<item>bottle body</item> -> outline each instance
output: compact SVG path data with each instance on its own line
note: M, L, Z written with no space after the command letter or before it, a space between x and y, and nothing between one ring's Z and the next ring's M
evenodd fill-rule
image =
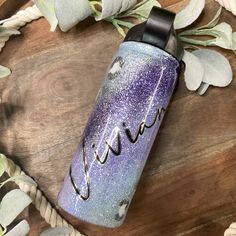
M66 211L82 220L95 224L107 227L117 227L122 224L141 175L148 156L164 115L177 82L180 65L177 59L163 50L145 43L129 41L122 43L109 68L102 86L98 94L94 109L89 119L80 143L67 176L58 197L59 205Z

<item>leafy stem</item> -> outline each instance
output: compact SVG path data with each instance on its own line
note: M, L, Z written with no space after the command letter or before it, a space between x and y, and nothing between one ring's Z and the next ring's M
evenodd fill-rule
M134 24L130 22L125 21L114 18L111 22L114 22L115 21L118 25L123 26L129 29L133 27L135 24Z
M121 20L118 19L113 16L111 17L106 18L106 21L111 22L116 28L119 33L120 33L124 38L126 34L124 30L121 26L122 26L129 29L133 27L136 24L133 24L133 23Z
M194 35L199 36L210 36L217 37L218 35L216 31L208 29L204 29L200 30L196 29L194 30L190 30L180 33L179 36L190 36Z
M183 37L179 35L178 37L180 41L184 42L185 43L196 45L205 46L207 46L211 44L212 40L203 40L205 41L193 39L185 37Z

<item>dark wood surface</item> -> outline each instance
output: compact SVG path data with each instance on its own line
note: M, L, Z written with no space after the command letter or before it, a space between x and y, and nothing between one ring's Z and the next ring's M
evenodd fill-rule
M21 29L22 36L12 37L0 56L0 63L11 68L13 72L11 76L0 81L1 102L0 129L0 151L12 158L28 173L33 176L50 201L55 205L58 192L67 171L92 107L107 66L122 39L111 24L104 22L95 22L91 19L84 21L67 33L63 33L58 30L53 33L49 32L49 25L43 18L26 26ZM236 79L226 89L210 88L206 95L201 97L186 90L182 76L177 91L174 96L144 171L138 188L128 213L127 219L122 227L113 230L101 228L81 222L61 211L62 215L80 230L88 236L172 236L177 235L206 236L221 236L229 224L236 219ZM36 236L48 226L32 206L29 211L31 230L30 236ZM212 0L208 0L205 11L199 22L204 23L212 17L218 8L218 4ZM188 1L169 0L162 0L162 5L172 10L178 11ZM236 31L235 16L223 10L222 20L232 24ZM236 74L236 62L234 53L224 50L220 50L230 61Z

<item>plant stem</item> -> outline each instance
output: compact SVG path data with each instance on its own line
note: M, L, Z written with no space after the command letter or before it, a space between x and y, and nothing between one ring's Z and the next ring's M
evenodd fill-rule
M100 11L96 9L96 5L102 6L100 2L96 1L90 1L90 5L95 15L96 14L98 16L102 15L101 14L101 12Z
M125 37L125 33L123 29L122 30L122 26L121 28L117 22L117 20L113 17L109 17L105 19L107 21L111 23L115 26L117 30L122 36L123 37Z
M183 32L178 35L181 36L196 36L194 35L201 36L209 36L216 37L218 36L216 31L215 30L207 29L197 30L197 29L195 30L188 30Z
M180 36L178 36L179 40L185 43L196 45L204 46L208 46L211 41L212 40L206 40L204 41L192 39Z
M129 29L131 28L136 24L134 24L130 22L120 20L116 19L114 19L118 24L125 27Z

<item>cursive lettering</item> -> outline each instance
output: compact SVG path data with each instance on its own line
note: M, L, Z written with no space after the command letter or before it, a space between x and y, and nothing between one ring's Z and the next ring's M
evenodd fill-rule
M92 148L94 149L94 157L96 161L103 165L105 164L108 158L110 152L114 154L115 156L119 156L120 155L122 151L121 142L121 137L119 129L116 127L113 131L111 135L110 142L106 141L105 145L105 149L102 155L100 157L98 154L96 150L95 144L92 144ZM145 121L141 122L137 129L135 136L132 135L130 129L126 128L126 124L124 123L123 122L124 131L127 137L131 144L135 144L138 140L141 135L145 132L145 129L149 129L153 127L157 121L157 120L160 121L161 119L162 114L165 113L166 109L162 107L162 108L158 109L156 114L153 120L149 125ZM72 185L74 190L82 200L86 200L89 198L90 194L90 180L89 171L87 163L87 157L85 147L85 143L83 139L82 150L83 148L83 163L85 176L86 186L86 193L85 195L81 194L81 192L75 182L72 171L72 165L70 168L69 174ZM114 149L113 145L116 140L117 142L117 147L118 148Z

